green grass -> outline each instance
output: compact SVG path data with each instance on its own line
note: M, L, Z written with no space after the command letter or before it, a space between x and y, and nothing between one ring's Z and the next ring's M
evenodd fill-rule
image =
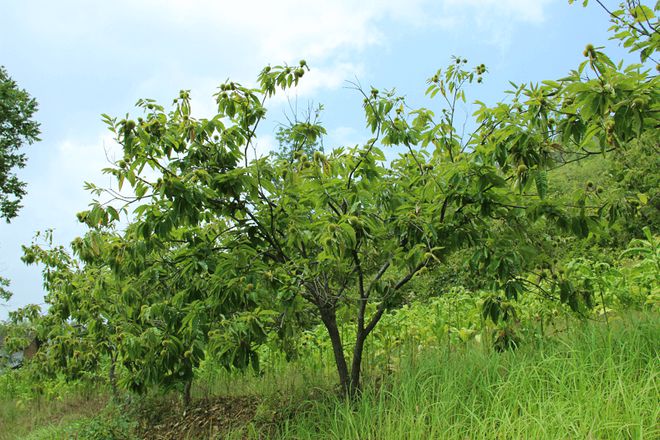
M287 364L262 376L229 374L213 370L210 364L196 383L195 396L257 396L260 402L255 417L239 430L225 434L224 438L336 439L660 439L660 361L659 357L660 325L657 314L642 314L612 321L610 328L598 323L575 323L570 330L547 340L537 347L530 343L513 352L497 353L471 342L448 353L442 349L426 350L405 358L388 373L372 368L365 375L366 386L362 397L351 402L337 397L331 368L318 373L310 362ZM42 418L35 418L32 412L36 407L14 408L13 413L0 414L0 438L49 439L53 438L114 439L129 438L137 420L130 420L131 412L111 405L98 413L87 412L80 395L78 402L67 407L64 402L41 402ZM0 400L0 410L6 410L13 403ZM31 433L26 428L30 420L36 424Z
M19 371L13 371L4 376L0 376L0 432L0 440L8 440L29 438L34 439L41 438L45 439L70 438L66 436L52 434L100 412L106 406L108 399L106 395L99 393L98 388L85 384L57 385L58 397L36 396L29 390L28 378ZM38 436L39 431L43 431L43 435Z
M135 423L127 418L121 411L119 407L113 405L109 405L95 415L91 415L71 420L62 420L57 423L44 426L34 430L24 437L19 437L25 440L79 439L111 440L114 439L129 440L136 439L133 433Z
M542 350L531 347L501 354L489 353L471 347L451 353L428 352L418 358L417 364L404 366L399 373L386 379L379 389L367 388L361 399L355 402L346 402L329 396L324 400L311 402L308 409L285 422L278 432L278 438L312 439L317 438L352 439L548 439L655 439L660 438L660 403L658 345L660 341L660 325L653 319L636 319L617 323L609 333L604 326L586 325L567 336L546 344Z

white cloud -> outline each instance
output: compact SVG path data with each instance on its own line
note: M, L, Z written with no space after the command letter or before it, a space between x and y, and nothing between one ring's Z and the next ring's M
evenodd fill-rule
M454 12L476 14L476 18L483 23L490 21L497 22L502 18L508 18L509 20L521 22L541 22L544 18L544 8L554 0L444 0L445 7Z
M31 176L29 192L26 201L25 217L43 218L44 222L49 222L60 225L65 225L75 221L75 213L85 209L94 197L82 187L84 182L91 182L103 187L115 186L113 177L102 173L102 169L111 166L113 161L118 160L122 155L120 146L114 141L110 132L104 132L94 138L86 139L79 139L71 138L62 140L56 144L56 153L46 167L40 171L39 175ZM46 223L44 227L51 227Z
M106 131L88 139L68 138L55 143L49 158L36 170L29 164L21 178L28 180L28 192L23 201L24 206L17 221L2 226L0 230L0 275L12 278L10 289L15 295L9 304L11 309L30 303L42 303L44 293L41 286L40 268L32 266L27 267L18 259L22 255L21 246L30 243L35 232L53 228L55 244L68 244L76 236L84 233L85 229L76 219L75 213L86 209L93 196L83 189L83 181L91 181L105 188L111 184L111 177L101 173L101 169L109 166L109 161L120 157L120 148L114 141L110 133ZM5 318L7 310L0 309L0 320Z
M255 72L265 64L294 63L303 57L313 65L336 71L343 66L359 66L358 59L365 49L379 45L387 45L394 31L438 28L469 29L469 33L498 46L505 45L514 23L528 22L537 23L543 20L545 7L554 0L335 0L281 0L275 1L253 0L231 1L207 0L117 0L113 2L89 2L81 0L39 2L39 7L32 6L17 19L26 19L35 35L43 35L47 40L74 45L81 41L99 46L116 57L121 53L125 62L139 62L149 58L159 68L152 79L143 82L142 86L148 86L147 82L171 84L173 78L190 80L192 73L186 63L186 56L211 60L222 66L222 73L242 82L253 80ZM334 81L334 87L338 87L341 81Z
M469 35L477 38L487 44L493 45L501 50L506 48L510 45L512 36L515 26L521 23L528 23L537 24L543 22L545 17L544 12L547 6L556 0L444 0L443 9L447 16L454 17L451 23L453 28L466 28L470 30Z
M409 22L419 21L423 17L421 6L429 2L425 0L410 0L406 2L388 0L382 1L369 0L365 1L336 0L331 2L319 0L290 0L270 1L248 0L236 2L205 0L191 2L187 0L147 1L149 11L156 7L164 17L179 26L199 28L212 27L219 35L234 36L234 44L253 46L257 49L254 58L266 57L274 62L290 60L294 57L309 57L322 60L340 49L361 49L380 42L385 37L377 25L378 20L387 17Z
M360 137L361 134L354 127L340 126L328 131L328 150L337 147L351 147L361 143L365 139Z
M489 28L506 25L511 22L543 22L545 8L552 0L405 0L335 0L331 2L320 0L281 0L277 1L247 0L236 2L205 0L149 0L144 8L149 11L158 10L164 18L181 27L200 29L208 27L216 30L212 33L228 42L254 48L256 52L252 57L277 62L281 60L291 61L295 57L309 57L315 60L329 59L346 50L362 50L370 46L386 43L386 26L428 27L433 26L458 26L467 24L472 18L479 25ZM226 39L230 34L235 38Z
M254 147L252 151L248 153L249 159L256 158L260 158L269 154L277 149L277 143L275 139L272 135L262 134L256 138Z
M68 173L78 169L77 172L87 176L97 174L101 169L109 166L119 159L122 151L121 146L115 141L111 132L107 131L98 135L96 139L88 140L66 139L60 142L57 147L57 157L56 161L52 166L57 174L61 174L63 167Z

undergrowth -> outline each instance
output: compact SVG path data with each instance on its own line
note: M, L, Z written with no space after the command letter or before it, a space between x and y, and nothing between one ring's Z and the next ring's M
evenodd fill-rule
M418 355L414 364L408 363L398 372L366 388L361 398L353 402L340 399L329 393L325 399L311 402L307 409L282 422L276 438L395 439L453 439L576 438L647 439L660 438L660 402L658 346L660 327L657 316L619 320L609 331L605 326L588 324L574 330L568 335L548 341L542 348L530 346L500 354L468 345L451 353L436 350ZM252 438L259 438L259 430L253 430Z
M193 407L185 411L176 394L154 393L121 405L105 404L101 397L72 393L67 399L30 401L17 404L5 395L0 402L0 438L54 439L210 438L349 439L467 439L559 438L646 439L660 438L660 385L660 368L657 343L660 339L660 322L655 313L630 315L611 322L609 327L599 323L577 323L567 331L538 343L529 343L513 351L497 352L483 346L474 340L453 346L450 352L444 347L411 347L397 365L372 365L366 373L367 380L361 398L351 401L338 397L331 366L318 372L316 363L308 364L302 359L261 375L229 373L216 370L209 363L194 388ZM212 417L232 419L218 422L218 426L199 426ZM36 427L28 434L30 422Z

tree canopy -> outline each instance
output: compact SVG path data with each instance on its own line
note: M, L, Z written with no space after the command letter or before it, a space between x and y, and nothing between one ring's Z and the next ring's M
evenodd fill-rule
M21 200L26 193L26 184L19 179L16 174L16 168L23 168L26 164L26 155L22 150L25 145L29 145L39 140L39 123L32 119L37 109L37 102L24 90L19 88L15 81L11 79L4 67L0 66L0 216L8 222L18 214Z
M465 100L465 88L487 73L484 64L469 68L463 58L455 58L449 66L429 78L426 93L445 101L440 113L426 108L413 109L393 91L361 90L366 123L373 136L361 145L334 149L330 154L293 150L290 159L249 158L259 124L266 114L265 101L279 89L293 86L304 76L304 67L268 66L259 75L259 88L249 88L227 81L217 93L218 114L209 120L191 117L189 92L183 90L170 111L150 100L137 102L144 115L136 120L104 117L126 154L108 172L116 177L119 189L129 184L134 195L112 194L119 207L97 202L79 217L93 227L112 223L123 212L132 213L131 241L162 242L167 250L182 249L178 266L200 268L224 291L240 290L282 314L302 300L307 302L328 331L342 388L351 393L359 389L363 346L385 311L400 304L405 287L412 279L460 250L470 250L473 268L489 277L492 289L503 293L485 304L486 314L496 320L507 315L502 301L514 299L529 289L522 275L537 263L538 245L528 231L541 219L568 233L583 237L599 227L600 219L622 216L622 206L611 202L600 203L589 188L576 202L548 198L548 171L585 158L623 149L639 137L653 133L657 122L658 84L639 66L616 66L601 50L590 45L585 49L586 60L565 78L536 85L513 85L511 102L489 107L480 103L475 115L476 130L461 137L454 120L457 103ZM563 276L554 285L563 301L576 310L590 303L588 294ZM338 330L338 310L356 327L354 342L343 341ZM320 126L306 122L293 124L289 133L312 133L314 139L324 132ZM392 163L386 163L385 148L404 149ZM198 322L208 315L200 307L184 320ZM89 186L97 195L105 189ZM216 305L223 298L207 297ZM353 359L346 360L346 346Z

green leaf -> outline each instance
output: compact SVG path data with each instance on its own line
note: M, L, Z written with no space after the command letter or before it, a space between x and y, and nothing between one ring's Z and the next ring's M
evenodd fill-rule
M547 194L548 187L547 172L544 170L537 170L535 174L535 180L537 192L541 199L545 199Z
M642 206L644 206L648 204L649 198L647 194L643 193L637 193L637 197L640 202Z

